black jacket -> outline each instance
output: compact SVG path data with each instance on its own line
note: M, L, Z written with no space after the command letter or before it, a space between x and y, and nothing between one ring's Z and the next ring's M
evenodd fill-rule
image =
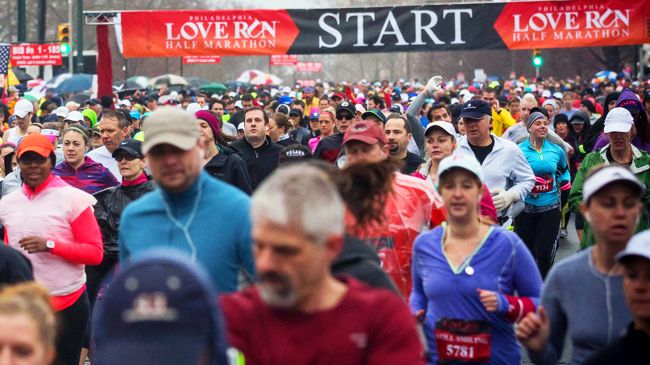
M238 188L250 196L252 192L251 180L246 163L242 157L237 152L231 148L226 146L219 146L219 154L213 157L204 167L205 171L210 175L234 186Z
M380 268L380 261L375 250L360 240L345 234L343 247L337 257L331 265L332 273L336 275L343 274L349 275L373 287L388 289L398 294L400 294L398 289L386 273Z
M126 186L120 185L97 192L93 196L98 200L94 207L94 214L101 230L105 256L116 256L119 250L118 241L119 224L121 213L128 204L154 189L154 183L150 180L142 184L131 186Z
M419 169L419 167L426 161L419 156L411 152L407 152L406 158L402 160L403 164L401 171L403 174L410 175Z
M650 346L650 337L645 332L635 329L632 323L628 328L627 333L622 337L614 341L604 349L596 353L583 364L588 365L616 365L620 364L631 365L649 364L648 349Z
M258 187L261 182L277 168L279 161L279 153L284 147L271 141L267 135L265 142L259 147L255 149L250 144L245 138L234 142L229 146L239 152L246 163L251 180L253 192Z
M316 158L327 161L331 163L335 163L342 149L343 133L335 133L320 140L314 152L314 158Z

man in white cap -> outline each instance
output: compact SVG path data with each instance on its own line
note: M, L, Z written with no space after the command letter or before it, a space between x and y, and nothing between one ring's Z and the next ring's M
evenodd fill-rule
M214 287L220 292L234 292L238 286L238 276L241 271L252 277L254 270L250 232L249 199L245 193L233 186L213 178L204 171L201 163L205 148L200 136L199 124L195 116L179 108L163 107L151 113L143 127L145 139L142 145L142 151L148 161L152 177L159 188L139 198L138 203L128 205L121 216L119 235L119 260L145 255L148 249L159 247L173 248L184 252L194 261L204 265L211 277ZM229 218L219 220L215 214Z
M569 209L578 212L579 206L582 201L582 194L584 179L593 167L603 164L607 165L616 164L629 166L631 170L639 180L645 184L646 188L650 188L650 155L636 148L631 142L634 132L633 126L634 122L633 117L627 109L621 107L617 107L610 110L606 116L604 130L609 139L610 143L598 151L591 152L585 156L574 179L569 197ZM646 208L637 227L637 232L650 228L650 222L647 211L650 206L650 194L646 193L642 201ZM581 247L591 246L594 242L590 226L586 222L581 241Z
M17 145L20 139L27 135L29 126L31 125L31 120L34 113L34 105L28 99L21 99L16 102L13 115L16 119L16 126L6 131L3 137L3 142L13 143Z

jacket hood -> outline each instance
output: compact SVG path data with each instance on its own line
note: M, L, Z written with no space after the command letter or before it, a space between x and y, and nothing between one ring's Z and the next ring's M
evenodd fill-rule
M345 234L344 240L344 244L339 254L332 264L333 268L339 265L343 265L350 262L360 260L369 260L378 264L380 264L378 257L374 249L361 240Z
M643 104L634 92L627 88L625 88L620 94L618 98L616 103L616 107L623 107L629 110L636 109L640 111L645 111L645 108Z
M97 116L94 110L90 109L86 109L82 111L82 115L87 118L90 119L91 123L90 128L94 128L96 126L97 122Z

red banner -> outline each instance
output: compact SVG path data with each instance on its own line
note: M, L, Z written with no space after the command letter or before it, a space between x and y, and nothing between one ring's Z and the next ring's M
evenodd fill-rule
M294 66L297 64L298 60L298 56L296 55L271 55L270 58L270 66Z
M322 63L320 62L298 62L296 65L296 70L300 72L318 72L322 71L323 67Z
M182 63L185 64L217 64L221 63L221 56L183 56L182 59Z
M10 58L12 66L16 67L29 66L41 66L62 65L62 57L59 44L53 43L39 44L22 43L24 44L11 45Z
M299 31L285 10L181 10L179 11L169 11L125 12L121 14L121 20L123 36L123 52L125 57L181 57L187 55L213 55L217 49L220 53L229 55L272 54L286 54Z
M649 25L650 1L615 0L603 1L581 0L577 1L556 2L510 3L506 5L493 26L509 49L559 48L644 44L650 41Z

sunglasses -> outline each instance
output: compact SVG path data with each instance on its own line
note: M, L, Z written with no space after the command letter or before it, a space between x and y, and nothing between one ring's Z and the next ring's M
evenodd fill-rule
M44 157L36 153L25 153L21 156L20 156L18 160L22 163L27 165L35 163L41 165L39 164L43 164L49 159L46 157Z
M128 161L132 161L138 158L137 156L126 154L121 154L113 158L118 162L120 162L125 159Z
M335 117L339 120L344 120L342 119L350 120L354 119L354 116L347 114L343 115L338 115Z

